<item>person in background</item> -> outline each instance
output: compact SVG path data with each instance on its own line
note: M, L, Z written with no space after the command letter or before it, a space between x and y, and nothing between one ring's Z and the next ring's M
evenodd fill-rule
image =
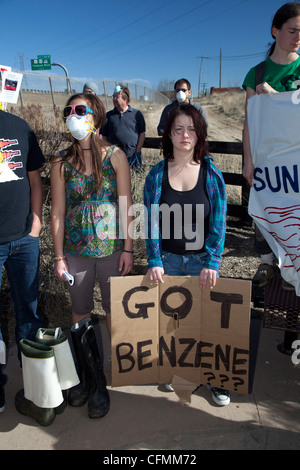
M256 84L256 67L251 68L244 79L243 87L246 91L245 120L243 135L244 157L243 175L247 180L251 187L252 185L254 167L251 154L248 123L247 118L247 102L250 97L255 94L270 93L276 93L296 90L300 79L300 58L298 52L300 45L300 3L291 2L283 5L275 14L272 23L271 30L271 34L274 41L269 50L264 65L264 73L261 83ZM275 275L276 261L273 252L257 227L255 225L255 248L261 259L261 263L252 281L254 285L261 287L265 287L271 278ZM283 344L278 345L278 349L288 354L291 354L290 346L298 335L286 332L286 337ZM282 288L285 290L294 290L294 287L282 279ZM284 134L284 122L282 131Z
M148 237L146 241L148 260L148 269L147 274L152 281L163 282L163 275L181 276L185 275L199 276L199 285L202 290L207 286L211 289L215 286L224 247L226 226L226 189L222 174L214 165L208 153L207 142L207 127L203 116L195 107L188 103L184 103L172 109L166 124L162 142L164 159L151 169L145 180L144 195L144 202L147 209L148 219ZM161 211L161 220L153 220L152 209L153 205L173 207L180 207L182 220L186 220L185 211L192 206L188 235L186 232L187 224L181 224L179 233L173 210ZM228 405L230 401L229 391L216 388L212 388L212 396L214 401L221 406ZM162 233L166 224L170 224L167 237ZM198 217L198 208L203 208L203 213ZM164 213L168 220L164 221ZM170 391L170 383L166 386Z
M40 253L39 248L39 236L42 225L42 214L43 194L40 170L44 163L44 157L36 139L34 132L24 120L7 112L0 111L0 208L0 269L5 268L10 285L10 290L14 306L16 341L18 348L18 357L21 363L20 339L34 340L38 329L42 327L42 319L37 310L39 285L38 278ZM6 377L3 372L4 362L0 353L0 412L5 410L5 399L4 386L6 382ZM5 346L0 329L0 351Z
M131 168L137 169L141 167L142 161L141 151L145 140L146 127L145 120L141 111L130 106L130 93L128 88L122 85L117 85L114 90L113 99L114 109L106 113L106 121L101 131L102 136L112 144L118 145L123 150L127 156L128 162Z
M163 136L166 122L169 114L173 109L181 103L189 103L195 107L203 116L207 126L208 126L207 118L203 109L200 105L194 102L190 99L191 93L191 84L187 79L183 78L176 81L174 85L174 89L176 94L176 99L170 104L165 107L161 115L159 124L157 128L158 136Z
M83 91L84 94L89 94L98 95L98 88L96 83L92 82L88 82L84 84ZM100 132L100 129L97 129L96 132L100 139L102 138L102 136Z
M83 92L84 94L88 94L90 93L96 95L98 95L98 88L96 83L92 82L88 82L84 84L83 88Z

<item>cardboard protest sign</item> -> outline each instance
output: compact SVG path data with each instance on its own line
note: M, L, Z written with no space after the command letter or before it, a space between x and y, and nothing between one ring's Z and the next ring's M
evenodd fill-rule
M193 391L199 384L207 384L248 394L249 344L249 334L251 291L251 282L231 279L219 278L214 289L200 290L198 276L164 276L164 284L151 283L148 276L111 277L112 354L112 386L151 384L152 383L172 383L175 389Z
M248 102L248 118L251 152L255 169L250 195L248 210L278 260L282 278L294 285L297 296L300 296L300 216L299 185L300 173L299 169L300 139L299 125L300 117L300 91L296 91L264 95L256 95L251 97Z

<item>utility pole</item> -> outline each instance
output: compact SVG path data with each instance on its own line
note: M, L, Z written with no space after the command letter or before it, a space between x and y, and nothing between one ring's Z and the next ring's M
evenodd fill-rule
M219 88L221 88L221 83L222 67L222 48L220 48L220 69L219 84Z
M200 91L201 77L203 62L204 59L208 59L208 57L204 57L203 54L200 58L199 56L196 57L201 59L200 66L199 74L198 85L198 99L200 96Z
M23 75L23 84L26 86L22 88L28 88L28 83L26 75L24 75L25 68L24 65L24 53L20 53L19 51L18 56L19 56L20 68Z
M198 98L200 98L200 90L201 76L203 61L203 56L201 57L200 68L199 73L198 88Z

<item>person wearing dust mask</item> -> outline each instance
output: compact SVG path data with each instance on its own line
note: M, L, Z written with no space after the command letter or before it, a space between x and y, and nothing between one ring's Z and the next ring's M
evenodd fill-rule
M72 323L71 332L80 384L69 391L68 402L70 406L81 406L88 401L89 417L94 418L102 417L108 412L110 400L106 388L106 381L101 367L95 378L96 363L101 364L102 358L91 357L87 363L87 356L82 338L88 333L88 338L96 344L92 329L91 317L94 306L93 294L96 276L100 284L102 305L106 313L107 327L110 335L110 288L109 277L125 275L132 269L133 263L132 241L128 231L131 220L123 206L119 204L120 197L125 198L127 207L132 205L131 192L130 171L126 155L121 149L99 139L95 131L105 123L105 109L98 97L94 95L76 94L69 99L63 111L63 117L66 123L67 130L71 135L71 145L53 160L50 177L52 202L51 215L51 226L54 250L54 272L60 280L65 281L65 274L69 272L74 278L74 284L69 288L72 304ZM97 348L90 346L97 356Z
M171 111L180 104L186 102L184 103L189 103L192 105L201 113L205 120L207 127L208 123L205 113L203 109L199 104L194 102L190 99L191 93L191 84L187 79L183 78L176 81L174 85L174 89L176 94L176 99L170 104L165 107L161 115L159 124L157 130L159 136L163 136L164 131L166 122Z

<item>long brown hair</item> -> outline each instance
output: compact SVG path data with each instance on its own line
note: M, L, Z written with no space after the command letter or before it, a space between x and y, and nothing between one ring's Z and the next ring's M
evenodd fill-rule
M99 190L102 184L102 157L105 145L99 137L92 132L91 139L92 167L93 178L97 191ZM105 124L106 115L104 106L98 97L92 94L87 94L79 93L70 97L67 102L66 106L76 99L82 99L88 103L88 107L93 111L94 125L97 130ZM83 151L78 140L71 136L70 136L72 143L70 147L66 151L62 163L67 160L67 161L72 159L72 165L80 171L84 173L86 169L85 164Z
M202 161L205 156L209 155L208 143L206 139L207 139L207 126L204 118L202 114L192 105L188 103L181 103L173 109L170 113L167 121L162 139L163 147L163 154L166 159L171 160L173 159L173 144L170 137L173 125L174 122L177 116L184 114L192 118L193 123L196 133L198 139L194 149L193 160L198 163Z

